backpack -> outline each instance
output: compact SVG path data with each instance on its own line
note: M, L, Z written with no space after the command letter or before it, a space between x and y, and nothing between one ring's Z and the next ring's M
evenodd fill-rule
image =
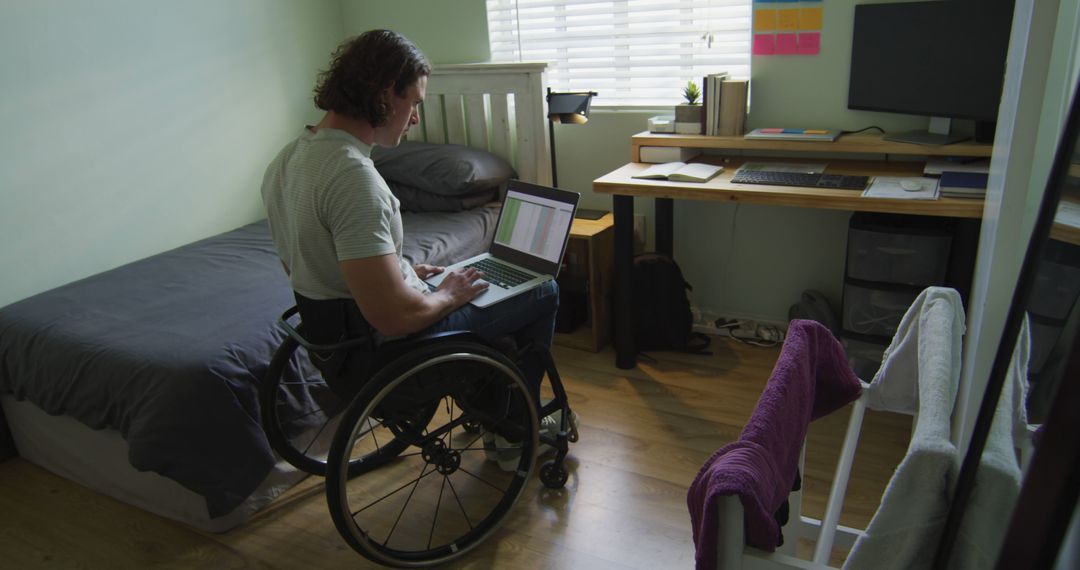
M679 267L670 256L656 253L646 253L635 256L632 277L634 324L634 344L637 352L653 350L672 350L692 352L703 352L711 340L708 336L692 331L693 319L687 292L693 288L685 280Z
M836 336L840 332L835 311L822 293L816 290L807 290L802 293L800 300L789 308L789 320L800 319L814 320L826 326Z

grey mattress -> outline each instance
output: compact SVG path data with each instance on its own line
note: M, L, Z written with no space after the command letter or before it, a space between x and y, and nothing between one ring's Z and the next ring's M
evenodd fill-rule
M94 429L115 428L129 445L129 462L138 470L156 472L205 497L210 517L223 516L242 502L262 481L276 461L259 425L257 385L283 335L275 324L278 316L295 302L272 245L264 220L50 290L0 309L0 391L31 402L52 415L69 415ZM483 251L491 240L498 207L486 207L450 214L406 214L404 256L414 263L444 264ZM294 376L315 374L309 363L298 357L287 372Z

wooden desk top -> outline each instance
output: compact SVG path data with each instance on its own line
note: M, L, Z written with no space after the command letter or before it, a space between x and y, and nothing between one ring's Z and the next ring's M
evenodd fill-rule
M742 151L767 151L896 155L991 157L993 144L965 142L936 146L931 146L883 140L883 134L867 133L844 135L832 142L747 139L741 136L713 136L641 132L631 137L631 159L636 160L640 159L639 150L641 146L660 146L711 149L726 149Z
M593 190L598 193L648 197L758 204L853 211L879 212L980 219L983 209L983 199L943 198L936 200L918 200L863 198L860 190L854 190L739 184L730 182L734 173L744 161L763 162L769 160L755 157L725 159L705 156L700 161L722 164L725 170L712 180L702 183L674 182L631 178L651 165L639 163L630 163L593 181ZM923 164L919 162L805 159L783 158L782 162L828 163L826 173L894 176L921 176Z

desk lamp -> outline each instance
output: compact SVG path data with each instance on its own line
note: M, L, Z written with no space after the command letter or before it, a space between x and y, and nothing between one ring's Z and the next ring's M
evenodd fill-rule
M591 99L598 94L592 91L580 92L554 93L548 87L547 95L552 176L552 186L558 188L554 127L554 123L569 124L583 124L587 122L590 110ZM579 209L579 217L588 217L592 219L596 219L603 216L606 212L594 211L586 211Z

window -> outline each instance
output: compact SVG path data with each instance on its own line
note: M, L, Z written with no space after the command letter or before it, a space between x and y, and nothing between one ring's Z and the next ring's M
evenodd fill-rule
M548 85L555 91L596 91L600 96L592 102L597 106L641 106L674 105L682 99L682 89L688 80L694 80L701 88L702 76L725 70L735 77L750 77L751 0L486 0L492 61L548 61Z

